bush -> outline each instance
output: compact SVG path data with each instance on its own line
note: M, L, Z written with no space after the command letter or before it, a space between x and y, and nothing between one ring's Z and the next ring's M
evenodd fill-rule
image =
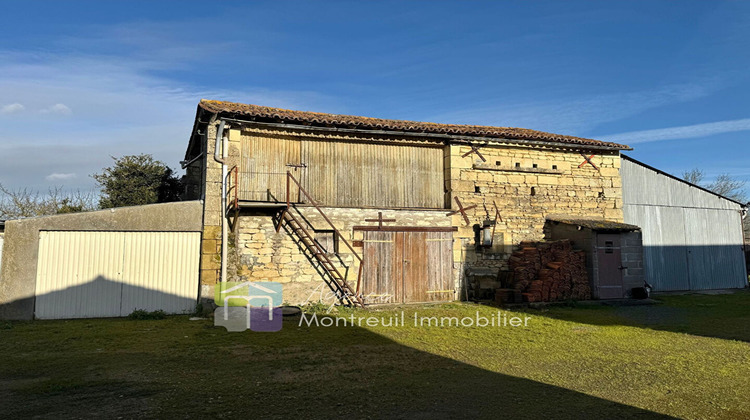
M128 319L135 320L157 320L164 319L167 314L162 310L151 311L151 312L144 310L140 309L136 309L128 315Z

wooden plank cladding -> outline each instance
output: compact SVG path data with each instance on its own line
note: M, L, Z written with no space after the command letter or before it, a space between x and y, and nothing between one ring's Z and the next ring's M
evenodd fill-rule
M239 200L282 202L286 202L286 172L292 168L286 165L300 165L301 145L299 140L292 137L278 136L260 137L242 137L241 157L239 183ZM296 202L300 199L298 191L294 190L291 199Z
M281 175L292 167L287 165L302 166L293 172L303 186L320 205L344 207L433 208L443 208L444 202L443 147L334 141L254 133L242 137L242 161L240 183L241 199L255 201L285 201L285 179ZM292 199L296 201L300 198L295 194Z
M363 246L364 269L363 274L363 292L365 301L370 304L387 303L408 303L450 301L454 299L454 283L452 275L452 232L420 231L365 231Z

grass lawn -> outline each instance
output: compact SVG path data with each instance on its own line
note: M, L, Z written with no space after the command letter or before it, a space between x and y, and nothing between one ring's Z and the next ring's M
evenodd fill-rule
M413 312L422 317L475 317L475 312L489 319L499 309L469 304L395 308L381 311L341 311L337 316L393 316L405 311L405 327L298 327L299 318L287 320L281 333L229 333L206 320L192 321L182 316L159 320L137 321L118 319L0 323L0 409L3 417L205 417L236 418L250 415L261 418L491 418L643 418L671 416L689 418L750 418L750 292L713 296L698 295L662 297L662 305L643 307L564 307L507 314L531 317L528 327L414 327Z

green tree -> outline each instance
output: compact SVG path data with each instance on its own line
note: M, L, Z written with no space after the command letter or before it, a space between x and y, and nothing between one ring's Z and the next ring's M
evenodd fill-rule
M100 202L100 208L107 208L148 204L163 202L178 201L181 195L182 185L181 181L167 165L147 154L125 156L118 158L113 157L114 165L103 169L102 173L91 175L102 188Z

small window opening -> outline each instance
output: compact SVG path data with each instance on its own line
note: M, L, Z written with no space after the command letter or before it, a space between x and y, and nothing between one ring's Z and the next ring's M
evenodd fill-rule
M495 162L496 166L500 166L501 165L501 161L497 161Z
M521 164L520 166L520 163L516 162L515 165L516 168L520 168Z
M599 199L600 198L604 198L605 196L604 192L602 191L601 190L598 194Z
M552 165L552 169L555 170L557 169L557 165Z
M530 195L533 196L537 195L536 194L536 190L535 187L531 187Z
M614 242L612 241L605 241L605 253L610 254L612 254L614 251Z
M535 163L531 166L534 168L538 168L538 164Z
M480 187L479 186L475 186L474 191L476 193L481 193Z
M315 240L326 253L330 254L339 253L339 245L338 236L335 231L329 230L315 230Z

